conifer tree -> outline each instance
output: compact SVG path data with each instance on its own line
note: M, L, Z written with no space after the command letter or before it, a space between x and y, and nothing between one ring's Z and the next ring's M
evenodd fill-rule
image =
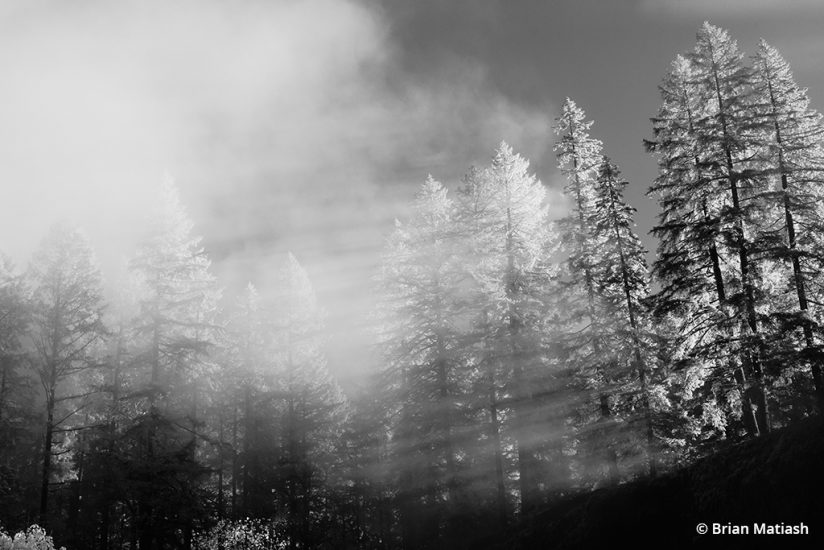
M224 388L231 412L227 432L221 440L230 442L232 453L230 504L233 518L255 517L275 513L270 496L276 485L275 478L277 450L277 410L272 402L276 384L273 320L255 286L249 283L238 300L228 322L224 346Z
M274 298L272 310L274 314L277 383L275 387L280 425L277 430L280 436L279 485L278 496L288 515L290 544L300 546L315 545L334 519L330 515L324 481L335 478L334 473L340 466L335 450L347 415L346 399L336 381L328 371L322 337L324 313L320 308L306 272L291 253L276 280L277 293Z
M554 129L558 138L555 149L559 167L568 179L564 191L571 206L569 214L559 222L562 248L566 256L560 271L560 297L562 357L584 397L576 413L579 422L578 439L583 441L577 457L585 463L607 464L609 478L617 483L618 469L616 450L608 442L615 424L612 391L615 366L606 356L605 319L594 266L597 261L595 229L593 223L598 172L602 161L602 143L588 134L593 122L587 121L585 112L567 97ZM597 406L592 406L590 394L597 394ZM585 447L603 447L604 457L599 456L601 451Z
M22 340L26 332L29 313L24 293L23 278L14 272L14 266L9 258L0 252L0 429L10 441L14 437L5 429L11 429L13 412L22 404L17 401L24 382L20 370L23 351Z
M602 145L600 141L591 137L589 131L593 122L587 121L585 113L568 97L563 105L561 115L557 120L554 130L558 138L555 147L558 165L568 180L564 190L571 203L571 213L559 223L562 246L568 257L562 273L564 286L570 287L565 293L568 297L565 304L570 323L586 323L586 328L581 333L581 341L570 342L569 347L577 349L583 363L594 363L602 348L598 333L595 288L591 266L594 245L590 223L594 198L594 185L602 157Z
M422 545L442 537L440 525L455 512L460 490L458 455L462 441L458 441L458 433L466 434L466 378L464 338L457 327L460 320L466 317L465 306L460 302L461 285L466 277L461 266L455 205L442 185L429 176L419 190L410 219L404 224L397 222L385 255L382 277L385 328L382 338L389 367L384 371L393 388L390 399L398 409L398 422L393 428L395 463L400 484L399 504L406 538Z
M631 394L634 385L641 406L650 472L655 475L654 436L649 396L650 375L649 340L646 300L649 293L646 251L634 230L634 209L624 201L623 190L629 183L622 178L616 165L605 156L598 172L591 224L593 229L594 255L592 274L597 286L597 292L604 310L603 336L610 362L617 371L611 374L618 386L630 387L621 394Z
M763 391L748 378L760 370L761 348L757 317L753 318L756 296L750 249L755 246L743 231L754 215L757 202L751 201L742 208L740 192L744 188L749 196L759 192L758 183L750 176L746 162L748 115L743 99L749 82L749 74L742 66L735 44L724 31L706 24L701 29L695 51L685 56L678 56L660 89L663 101L659 116L653 119L654 137L646 147L658 156L659 175L649 192L657 196L662 212L653 233L660 238L655 273L662 286L655 300L659 323L668 324L667 318L681 324L672 354L680 384L688 432L703 440L707 427L711 432L735 434L736 419L741 419L749 432L756 435L765 421L766 409Z
M93 352L104 333L102 318L103 301L100 274L90 247L84 236L76 228L63 224L58 224L52 227L33 258L27 275L32 289L32 315L31 336L34 352L35 372L44 392L45 410L45 423L42 459L40 501L40 521L43 526L48 520L48 502L52 475L54 445L62 439L64 423L76 420L75 415L85 407L88 394L80 384L79 375L95 365Z
M544 443L540 428L545 421L534 397L542 392L546 383L547 362L544 334L547 305L553 272L549 259L555 248L555 238L548 220L544 186L529 171L529 162L503 141L495 152L490 166L476 177L474 196L478 202L476 210L481 213L476 223L477 232L472 245L478 260L468 266L478 290L486 360L496 367L502 382L500 395L494 401L505 403L510 412L511 436L517 447L517 459L522 512L529 512L540 500L540 460L537 449Z
M795 83L790 67L777 50L762 40L753 61L755 82L751 106L764 121L759 169L770 181L770 187L762 193L762 200L767 201L770 223L760 224L766 243L765 259L778 263L783 283L778 290L779 295L771 297L774 314L779 322L779 337L784 341L784 352L777 358L785 375L792 373L791 364L809 364L819 407L824 411L824 389L821 378L821 329L815 312L818 308L810 301L811 281L824 267L824 258L816 236L824 233L824 221L817 206L824 197L824 156L821 145L824 128L820 114L810 107L806 92ZM803 336L802 343L794 337L781 338L800 329Z
M104 321L109 330L99 355L100 368L95 370L87 383L98 390L97 397L87 411L90 428L82 433L83 437L75 442L76 452L82 453L82 464L77 464L76 505L72 506L78 516L68 534L73 546L90 547L98 545L104 548L126 542L129 536L121 519L129 515L127 511L133 497L128 479L132 448L128 444L127 432L140 412L140 400L131 391L142 383L135 356L136 347L131 323L136 313L136 306L133 281L124 274L113 286L115 294L108 305Z
M0 442L0 500L0 519L9 529L24 528L26 522L35 517L38 506L40 469L38 464L42 446L39 436L41 432L30 428L41 423L41 417L36 389L28 368L26 344L31 312L24 277L17 273L13 264L8 257L0 252Z
M760 298L759 270L754 261L754 253L762 247L759 230L752 228L762 211L760 200L751 200L763 191L764 182L761 178L753 177L749 157L754 146L751 134L759 121L747 104L746 99L752 86L752 71L744 65L736 43L725 30L705 23L699 31L695 48L688 56L693 68L693 81L698 99L705 103L706 109L695 127L701 147L701 162L707 169L704 187L717 200L709 207L717 211L717 234L737 269L731 269L726 275L734 292L728 293L727 300L734 308L736 321L740 328L739 339L742 367L739 383L745 387L745 397L754 408L752 433L759 434L770 430L763 370L764 344L760 329L757 308Z
M470 328L466 336L467 366L470 370L470 406L478 411L476 422L483 425L482 435L470 456L475 456L474 463L470 465L470 483L476 487L474 493L480 497L487 491L500 529L506 529L509 519L509 492L507 480L509 468L504 455L503 421L504 417L500 394L506 378L501 363L495 360L495 342L486 338L491 329L491 305L484 300L482 287L475 279L473 265L483 259L478 257L477 250L484 250L488 232L488 225L492 219L488 214L495 188L485 184L485 170L472 166L463 179L463 186L459 189L458 224L462 246L459 250L459 257L474 259L466 262L465 267L472 281L465 302L475 305L475 311L470 311L471 319ZM493 481L488 491L479 490L478 478Z
M149 548L164 544L164 538L173 537L182 523L183 539L190 540L194 518L203 512L199 508L199 480L207 473L196 457L198 440L207 440L200 418L204 403L203 384L214 370L208 355L215 343L218 289L209 269L210 263L198 237L192 235L193 224L180 203L175 183L168 177L162 183L149 230L131 264L132 272L140 284L138 303L139 311L135 319L134 330L138 340L137 361L144 374L140 385L132 390L146 395L144 413L129 431L139 452L132 453L140 471L165 471L174 482L156 476L140 491L139 517L140 545Z

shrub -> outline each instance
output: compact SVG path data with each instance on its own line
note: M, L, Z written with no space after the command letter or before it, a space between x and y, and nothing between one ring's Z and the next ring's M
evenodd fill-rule
M37 525L33 525L25 531L18 532L12 537L0 529L0 550L56 550L52 538L46 534L45 530ZM66 550L63 546L58 550Z
M284 526L274 521L266 522L255 520L247 519L235 521L223 520L210 530L196 535L193 546L193 550L275 550L288 547L283 531Z

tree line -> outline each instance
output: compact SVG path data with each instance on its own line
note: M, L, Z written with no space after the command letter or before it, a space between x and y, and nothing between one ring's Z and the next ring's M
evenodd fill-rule
M70 548L410 548L467 547L512 528L518 520L565 496L671 470L730 441L757 436L819 412L824 402L821 374L824 190L821 120L776 49L763 42L748 63L727 31L704 23L693 50L675 58L660 87L662 103L645 146L659 166L649 192L659 205L656 258L651 267L623 193L627 183L580 107L567 98L554 125L556 159L565 179L566 216L552 220L544 186L530 170L529 162L502 141L487 166L473 167L451 191L430 176L421 186L408 216L388 236L377 281L379 306L375 314L376 368L368 380L344 393L327 369L323 343L323 315L306 273L291 254L272 278L277 292L263 298L252 285L232 301L224 299L205 252L171 182L165 182L150 226L113 298L106 300L92 251L78 229L54 226L22 275L3 259L0 279L0 523L13 531L37 522Z

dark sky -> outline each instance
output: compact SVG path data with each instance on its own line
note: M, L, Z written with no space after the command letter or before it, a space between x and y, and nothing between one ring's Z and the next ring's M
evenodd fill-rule
M820 0L413 0L141 0L33 0L0 3L0 134L0 247L22 267L51 222L71 219L87 230L109 280L113 280L144 228L147 214L164 173L172 174L229 297L251 280L265 293L277 265L290 249L305 267L329 313L331 364L339 375L362 370L371 360L369 315L375 305L372 286L384 239L428 173L453 187L470 165L485 163L503 138L529 159L548 189L553 213L563 213L562 182L555 167L551 126L564 97L571 96L595 121L593 132L631 183L628 198L637 208L641 233L651 228L657 209L643 195L655 173L654 162L641 147L659 103L657 87L675 55L693 47L696 32L704 19L729 29L746 53L753 53L761 36L782 51L817 107L824 106L824 9Z
M409 2L399 0L384 3L393 39L400 45L400 69L415 78L436 80L460 63L479 63L488 70L489 84L514 102L532 109L544 109L557 117L557 106L569 95L596 122L591 133L604 141L605 153L616 161L630 182L628 198L639 209L638 224L645 234L654 224L657 208L643 195L655 174L655 162L643 151L642 140L651 135L649 118L655 115L659 106L658 85L676 54L692 49L699 26L706 20L729 30L747 55L751 55L762 37L780 50L792 65L799 83L810 88L810 95L815 106L824 106L824 3L804 0L601 0L449 1L428 0ZM554 166L551 154L532 160L542 180L554 183Z

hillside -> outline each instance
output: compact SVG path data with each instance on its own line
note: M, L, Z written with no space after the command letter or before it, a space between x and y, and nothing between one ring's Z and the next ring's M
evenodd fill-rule
M522 522L515 535L496 547L503 548L608 548L626 544L636 548L722 547L727 548L749 547L802 548L819 547L824 538L824 505L820 497L824 484L824 424L818 419L812 419L798 425L729 447L682 470L651 480L643 480L562 500ZM809 527L809 535L754 535L753 522L796 524L803 522ZM750 526L750 535L698 535L695 526L701 522L707 523L711 532L713 523Z

